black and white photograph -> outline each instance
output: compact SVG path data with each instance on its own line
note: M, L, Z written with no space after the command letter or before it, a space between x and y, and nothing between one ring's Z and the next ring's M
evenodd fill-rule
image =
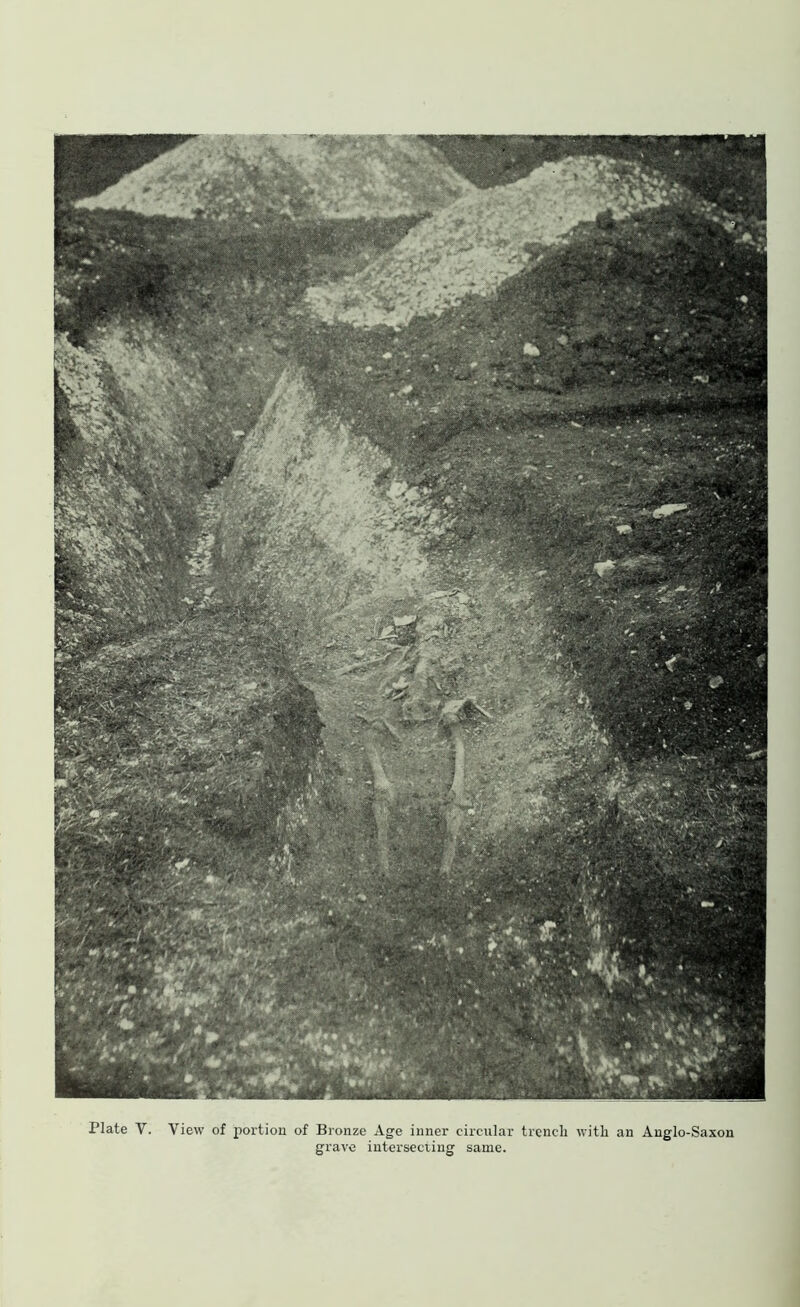
M767 731L767 289L765 136L761 135L60 135L55 136L54 546L55 550L55 1096L67 1099L300 1100L758 1100L764 1097Z

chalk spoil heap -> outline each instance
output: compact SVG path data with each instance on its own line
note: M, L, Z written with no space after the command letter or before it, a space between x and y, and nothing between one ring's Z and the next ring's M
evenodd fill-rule
M438 149L412 136L199 135L164 153L95 196L78 201L78 208L126 209L142 214L177 218L252 219L278 214L289 217L342 219L387 218L428 214L474 190L473 185L452 169Z

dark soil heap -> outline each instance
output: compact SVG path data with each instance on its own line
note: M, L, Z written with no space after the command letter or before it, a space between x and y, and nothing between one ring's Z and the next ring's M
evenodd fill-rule
M307 362L333 349L348 365L320 378L321 389L373 432L377 442L398 447L417 439L428 449L437 446L457 421L476 411L507 412L520 401L508 391L525 394L525 412L625 407L638 402L627 387L642 388L657 407L704 401L705 388L722 393L742 384L749 396L764 391L766 383L766 265L752 243L739 243L716 224L679 209L664 208L617 223L612 220L578 226L567 245L549 251L534 265L503 282L492 297L471 296L441 317L415 317L400 333L388 327L365 330L341 325L327 327L309 318L299 332ZM392 404L413 372L414 388L404 402ZM392 416L391 425L378 419L383 405ZM554 404L547 395L564 396Z

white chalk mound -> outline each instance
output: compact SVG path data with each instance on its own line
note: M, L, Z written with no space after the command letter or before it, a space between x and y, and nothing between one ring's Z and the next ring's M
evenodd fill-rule
M472 294L486 296L551 246L566 242L576 226L610 210L615 221L667 204L687 208L735 231L735 222L729 214L655 171L630 162L598 156L576 156L543 165L518 182L485 190L474 190L414 228L401 242L358 273L335 283L309 288L304 298L313 311L326 322L342 322L363 327L383 325L404 326L415 317L439 314Z
M454 171L441 153L418 138L407 136L351 136L205 135L192 138L142 166L96 196L77 201L80 208L127 209L141 214L183 218L203 217L219 220L282 214L289 217L360 218L413 216L429 213L474 190L471 183Z

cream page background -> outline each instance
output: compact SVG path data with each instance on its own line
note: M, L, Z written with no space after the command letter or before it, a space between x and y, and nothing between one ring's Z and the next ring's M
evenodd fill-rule
M0 363L3 630L1 782L3 871L2 1025L4 1302L10 1307L263 1307L451 1307L548 1302L557 1307L785 1306L797 1301L798 1120L797 651L798 345L797 10L788 3L720 3L516 5L286 6L141 1L131 8L90 1L72 6L4 0L0 72L4 254ZM769 178L771 529L769 939L766 1103L323 1104L123 1103L55 1100L52 1088L52 699L51 566L52 151L54 133L311 131L420 132L767 132ZM525 1143L503 1157L317 1159L288 1140L286 1147L171 1143L166 1121L226 1120L387 1124L480 1122L633 1125L700 1124L735 1128L734 1141L668 1146L635 1138L551 1147ZM154 1121L154 1135L138 1140L89 1139L87 1121L96 1118Z

